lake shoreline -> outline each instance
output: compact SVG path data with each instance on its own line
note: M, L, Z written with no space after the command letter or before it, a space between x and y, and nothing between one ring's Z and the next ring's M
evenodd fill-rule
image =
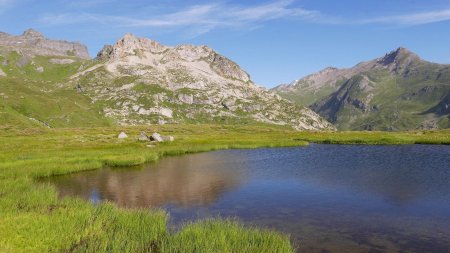
M310 142L325 141L339 141L343 144L351 144L365 138L370 143L383 144L421 142L428 144L450 144L450 131L419 131L412 133L389 133L339 132L311 133L297 132L283 128L271 127L200 125L154 126L157 131L176 136L175 142L159 144L155 149L150 149L133 138L119 141L116 135L122 130L133 136L148 127L101 128L89 129L42 129L0 130L0 138L3 142L0 159L0 179L2 183L0 190L0 206L5 212L0 242L0 249L20 250L26 245L30 245L30 252L70 249L93 251L103 248L115 249L148 248L150 244L158 252L195 249L218 251L226 249L233 250L293 252L288 237L278 233L243 227L232 222L220 221L204 224L192 224L176 235L169 235L166 226L168 215L161 211L124 210L108 203L93 207L89 202L69 198L60 200L54 187L35 185L34 178L45 177L97 169L107 166L131 166L156 161L165 156L202 152L223 149L302 146L308 143L302 139L307 138ZM213 241L218 235L227 237L227 242L220 243ZM191 236L197 233L203 234L194 241ZM143 221L149 227L142 232ZM140 236L129 236L139 231ZM126 229L121 229L124 223L128 225ZM43 238L52 238L51 242ZM98 230L101 226L107 229Z

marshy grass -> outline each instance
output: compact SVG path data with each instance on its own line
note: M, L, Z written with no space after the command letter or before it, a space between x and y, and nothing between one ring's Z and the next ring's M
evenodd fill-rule
M25 129L3 128L0 132L0 252L293 252L294 248L291 244L288 236L270 231L242 226L237 221L216 219L187 224L178 233L169 233L167 226L168 214L161 210L122 209L111 203L94 204L75 198L59 198L56 189L51 184L35 183L38 178L103 168L103 166L129 166L156 161L166 155L177 155L223 149L238 148L281 147L305 145L309 142L349 144L450 144L450 131L420 131L396 133L372 132L298 132L280 127L265 126L179 125L165 125L163 126L144 126L130 127L54 129L32 128ZM153 148L147 147L147 143L140 142L136 139L141 131L157 131L163 134L175 136L176 140L171 143L162 143ZM124 130L130 138L119 140L116 135Z

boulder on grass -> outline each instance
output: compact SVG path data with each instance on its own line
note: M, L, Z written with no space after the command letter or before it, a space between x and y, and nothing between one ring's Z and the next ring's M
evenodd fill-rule
M118 136L119 139L123 139L128 138L128 136L125 132L121 132Z
M162 142L164 141L161 135L160 134L155 132L156 133L153 133L150 137L150 139L151 141Z
M145 132L141 132L140 136L138 138L139 141L149 141L149 138Z
M164 141L167 142L165 141L173 142L174 141L174 137L172 136L162 136L163 141Z

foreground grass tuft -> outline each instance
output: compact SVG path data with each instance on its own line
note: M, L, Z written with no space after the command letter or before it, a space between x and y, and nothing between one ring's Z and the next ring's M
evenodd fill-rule
M244 227L235 221L229 220L206 220L200 222L192 223L187 225L177 234L173 237L169 247L171 252L197 252L199 253L216 252L292 252L293 249L289 242L289 237L271 231L248 228Z

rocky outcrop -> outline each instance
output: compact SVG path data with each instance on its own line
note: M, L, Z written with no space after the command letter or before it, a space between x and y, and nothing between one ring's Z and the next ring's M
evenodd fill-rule
M450 118L450 89L448 92L442 100L440 100L438 104L429 110L425 112L424 113L424 114L433 113L438 114L436 115L446 116Z
M86 46L78 42L71 42L60 40L51 40L47 38L42 34L32 29L29 29L19 36L16 36L5 33L0 33L0 47L5 48L8 50L21 52L23 55L32 56L36 55L53 56L72 56L77 57L83 59L89 59L90 57Z
M6 77L7 75L0 67L0 77Z
M248 74L235 63L206 46L182 45L171 47L146 38L139 38L131 34L127 34L112 45L107 45L97 55L97 65L82 70L72 77L72 82L81 84L87 94L95 101L108 101L104 110L104 114L115 119L122 125L156 123L160 124L184 122L208 122L230 123L241 122L261 122L280 125L287 125L299 130L311 130L334 129L331 124L309 109L301 106L296 105L253 84Z

